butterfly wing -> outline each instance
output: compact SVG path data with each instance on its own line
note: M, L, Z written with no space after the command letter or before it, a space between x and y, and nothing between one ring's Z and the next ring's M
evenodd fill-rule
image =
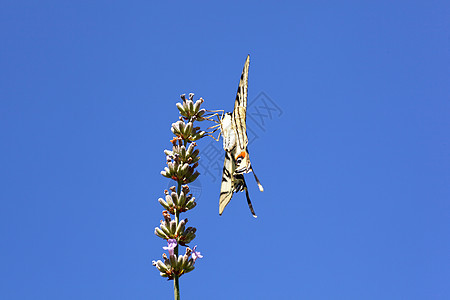
M234 178L233 174L235 166L233 160L229 151L225 151L225 156L223 170L221 185L221 189L219 203L219 216L223 213L224 208L228 205L233 195Z
M243 191L245 190L248 206L253 216L253 217L257 218L257 216L254 211L250 198L247 186L243 174L239 174L235 176L235 179L234 192Z
M248 142L246 127L246 111L247 105L248 83L248 78L250 57L249 55L246 60L240 80L236 96L232 120L233 118L233 127L235 128L237 135L236 139L239 150L243 150L247 148Z
M228 204L231 200L234 193L245 190L246 194L247 202L250 210L252 214L255 218L257 217L254 211L249 195L246 183L243 174L239 174L234 177L233 173L235 166L232 156L232 153L225 151L225 157L223 171L219 204L219 214L221 215L224 209Z
M232 123L231 121L232 128L235 133L236 147L235 156L234 158L236 162L236 173L247 173L251 171L251 166L247 148L248 143L248 139L246 129L246 111L247 105L248 83L248 79L250 56L248 56L244 65L239 84L236 96L234 108L231 118L232 118Z

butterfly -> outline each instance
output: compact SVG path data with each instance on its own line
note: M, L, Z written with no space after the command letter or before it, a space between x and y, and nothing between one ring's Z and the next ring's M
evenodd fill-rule
M221 130L218 137L222 134L223 140L223 147L225 151L225 155L221 185L219 204L219 214L221 215L226 206L228 205L234 193L245 191L249 208L253 216L257 217L254 211L249 195L245 179L243 174L253 172L256 181L261 192L264 190L252 167L249 156L248 147L248 140L246 128L246 115L248 87L248 75L249 69L250 57L248 54L240 80L235 101L233 112L222 114L219 123Z

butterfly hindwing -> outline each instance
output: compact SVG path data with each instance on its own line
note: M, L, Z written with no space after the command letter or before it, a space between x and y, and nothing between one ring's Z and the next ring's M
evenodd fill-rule
M248 206L253 216L253 217L257 218L257 215L256 215L251 202L247 186L245 180L244 176L243 174L239 174L235 176L235 180L234 181L235 183L234 188L234 192L245 191L247 200Z
M234 170L234 163L230 153L231 152L225 151L225 156L223 170L221 185L220 197L219 204L219 214L221 215L224 209L230 201L233 195L233 184L234 178L233 174Z
M234 160L232 156L234 152L225 151L225 157L222 177L221 188L219 206L219 214L221 215L224 209L230 201L234 193L246 190L245 191L246 193L247 202L250 210L252 214L255 218L257 217L254 211L249 195L247 186L243 174L233 175L235 166Z

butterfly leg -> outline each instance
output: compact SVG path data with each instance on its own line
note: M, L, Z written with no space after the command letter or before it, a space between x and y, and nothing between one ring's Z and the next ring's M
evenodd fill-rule
M216 141L219 141L221 134L221 132L219 132L219 134L217 138L216 138L211 134L213 133L219 129L220 128L217 128L213 131L209 133L212 133L207 135L211 137Z
M207 130L214 129L214 130L210 132L206 132L208 133L208 136L212 137L214 140L219 141L219 140L221 133L220 131L219 134L217 138L211 135L214 133L221 128L220 127L221 123L217 124L208 128L207 129Z
M224 110L207 110L207 112L211 113L215 113L219 112L224 113Z
M219 127L220 125L221 124L217 124L213 126L212 126L206 129L209 129L217 128L214 130L215 132L218 128L215 127Z
M205 119L212 121L218 124L220 124L224 114L224 110L215 110L209 111L208 109L208 112L213 113L213 114L206 116ZM215 116L217 117L217 121L212 118ZM221 114L218 113L221 112Z
M219 141L220 137L222 132L220 130L218 137L216 138L213 136L212 135L212 133L216 132L220 127L222 123L221 122L224 114L224 110L217 110L213 111L207 111L210 112L215 112L215 113L205 118L216 123L217 124L208 128L209 129L215 129L211 132L207 132L210 133L207 135L211 137L216 141ZM213 119L211 119L215 116L216 116L218 120L217 121ZM216 112L221 112L221 116L220 114Z

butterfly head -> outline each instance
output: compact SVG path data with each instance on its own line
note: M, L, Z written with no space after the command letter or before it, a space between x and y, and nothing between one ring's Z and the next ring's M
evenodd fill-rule
M237 153L236 152L235 159L235 166L236 164L235 173L237 174L248 173L251 169L251 165L248 153L246 150L244 150Z

